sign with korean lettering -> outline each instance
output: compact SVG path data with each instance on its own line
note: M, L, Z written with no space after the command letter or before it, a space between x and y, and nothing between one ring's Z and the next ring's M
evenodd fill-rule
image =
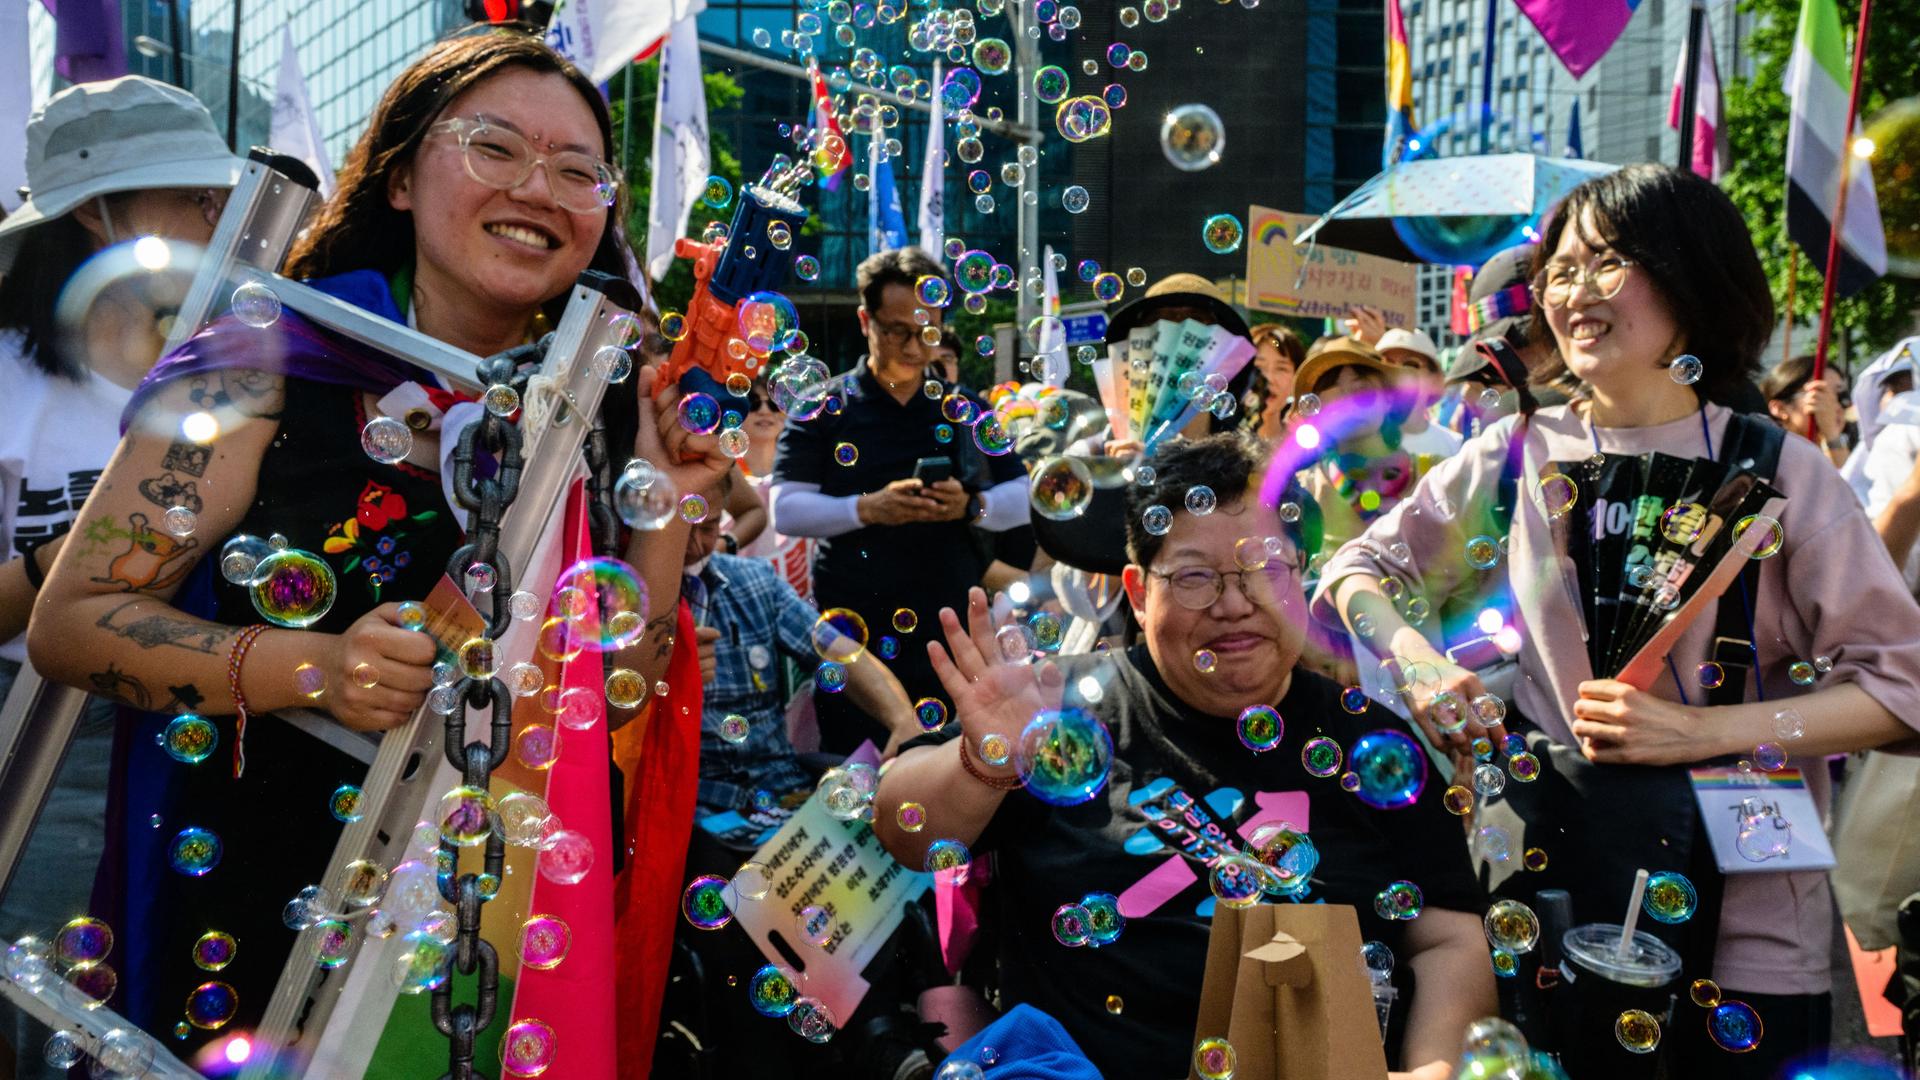
M931 885L932 875L913 871L891 858L865 822L835 820L816 793L752 858L767 867L768 893L758 901L729 896L737 905L736 920L771 962L794 970L801 993L821 1000L839 1023L851 1016L869 987L860 974L901 923L903 906L917 899ZM819 908L827 920L827 939L819 946L803 939L798 925L808 908Z
M1364 305L1380 308L1388 327L1414 327L1416 318L1416 264L1311 243L1295 248L1292 238L1316 220L1313 216L1254 206L1249 208L1249 222L1246 305L1249 309L1302 318L1342 317L1351 306Z

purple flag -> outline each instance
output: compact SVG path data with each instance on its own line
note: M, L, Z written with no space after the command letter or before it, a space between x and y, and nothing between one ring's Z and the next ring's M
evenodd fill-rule
M1605 53L1624 31L1640 0L1514 0L1518 7L1533 22L1543 38L1573 76L1580 79Z
M76 83L111 79L129 73L119 0L44 0L44 6L55 18L56 70L64 77Z

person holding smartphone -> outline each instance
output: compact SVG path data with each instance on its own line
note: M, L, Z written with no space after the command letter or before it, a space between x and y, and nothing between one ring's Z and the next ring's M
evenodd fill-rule
M804 421L789 420L780 438L770 502L773 528L782 535L814 537L813 596L820 610L846 609L858 614L868 630L868 647L890 665L911 699L943 696L925 653L925 639L941 607L960 607L988 564L970 528L1002 531L1028 524L1026 477L1009 444L986 441L997 453L981 449L973 426L991 413L981 402L928 368L941 339L943 310L920 301L922 279L944 277L943 268L916 247L873 254L858 267L859 319L869 347L868 356L830 384L829 395L843 404ZM884 744L888 731L844 702L843 695L816 694L821 751L849 752L866 736Z

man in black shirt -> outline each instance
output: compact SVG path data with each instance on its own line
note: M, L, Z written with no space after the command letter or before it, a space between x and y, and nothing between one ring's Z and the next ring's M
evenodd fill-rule
M943 310L922 297L924 279L939 281L927 294L947 288L941 268L917 247L875 254L857 268L862 301L859 317L871 351L854 369L830 383L825 410L811 420L789 421L781 437L771 499L772 527L785 535L816 537L812 584L819 609L849 608L864 619L871 647L885 659L912 699L944 696L923 647L939 608L959 605L987 567L987 559L969 535L972 526L1000 532L1028 522L1024 471L982 403L928 370L941 336ZM887 732L831 694L815 695L823 751L848 752L865 736L883 743ZM897 656L880 646L883 637L894 638Z
M931 842L950 838L996 856L990 899L999 934L1002 1005L1028 1002L1056 1017L1106 1075L1149 1078L1184 1076L1191 1055L1213 906L1211 868L1248 849L1257 826L1285 821L1308 834L1320 856L1301 901L1350 904L1358 910L1363 937L1391 948L1402 994L1389 1038L1389 1058L1419 1067L1414 1076L1446 1076L1468 1022L1498 1012L1487 950L1478 922L1487 902L1472 872L1461 823L1442 809L1436 777L1405 807L1376 810L1340 788L1337 774L1309 774L1302 758L1308 741L1323 736L1349 752L1362 734L1405 725L1386 710L1345 711L1339 686L1295 666L1304 637L1303 536L1257 500L1259 457L1240 436L1223 435L1161 449L1154 485L1132 489L1124 583L1145 641L1132 649L1034 667L1003 661L981 593L972 594L967 631L950 610L940 616L949 646L929 645L933 663L954 698L957 722L908 744L883 778L876 798L875 831L898 860L917 867ZM1019 788L1016 770L981 748L990 735L1016 742L1030 718L1062 699L1103 722L1113 738L1113 760L1104 788L1079 805L1053 807ZM1052 912L1090 892L1112 893L1127 921L1118 939L1100 948L1069 947L1054 938ZM1278 745L1258 754L1241 741L1236 717L1256 704L1274 707L1285 723ZM1418 886L1425 908L1411 921L1377 916L1375 897L1400 880ZM1152 505L1173 510L1171 527L1159 536L1146 531L1142 515ZM1204 515L1186 510L1188 492L1210 486L1219 505ZM910 834L897 818L902 802L918 802L924 826Z

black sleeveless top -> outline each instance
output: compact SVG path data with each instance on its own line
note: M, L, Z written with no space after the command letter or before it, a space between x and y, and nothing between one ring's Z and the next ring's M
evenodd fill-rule
M258 1027L292 948L314 948L282 920L285 907L305 885L322 885L337 896L339 883L320 880L344 822L334 814L335 792L362 784L365 768L358 760L269 715L254 716L245 735L245 776L232 777L234 717L210 717L220 735L212 754L195 765L173 760L158 743L170 716L141 714L119 730L109 797L108 846L93 905L117 933L111 961L119 972L119 986L109 1003L188 1061L209 1042ZM289 378L281 428L261 461L254 501L235 531L263 538L283 534L291 547L322 557L337 576L335 603L309 630L337 635L378 604L426 597L463 539L441 491L437 472L374 461L360 447L360 432L367 419L359 390ZM260 623L247 590L220 577L218 536L185 583L176 603L229 626ZM217 980L237 1004L230 1020L211 1031L186 1023L189 996ZM198 876L182 872L173 856L176 840L186 829L203 829L219 839L219 862ZM229 934L238 942L231 963L213 972L195 962L195 943L211 932ZM358 935L365 919L346 923Z

